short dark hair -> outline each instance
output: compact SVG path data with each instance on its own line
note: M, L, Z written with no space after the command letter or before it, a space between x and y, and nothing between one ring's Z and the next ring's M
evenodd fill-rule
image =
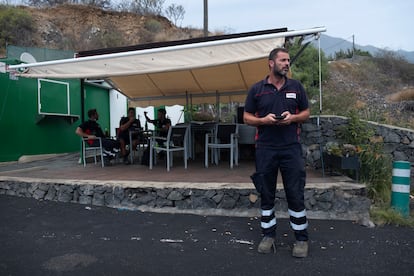
M134 107L130 107L129 109L128 107L128 113L131 111L133 111L135 115L136 111Z
M279 48L274 48L269 54L269 60L274 60L274 59L279 52L289 53L289 52L286 48L278 47Z
M158 112L163 113L161 114L166 115L166 110L164 108L160 108L159 110L158 108Z
M96 114L97 112L97 110L95 109L92 109L88 110L88 118L90 118Z

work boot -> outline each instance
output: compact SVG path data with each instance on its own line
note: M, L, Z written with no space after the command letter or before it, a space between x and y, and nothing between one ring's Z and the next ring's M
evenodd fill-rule
M292 254L293 257L302 258L309 256L308 255L308 241L296 241L296 242L293 247Z
M274 237L264 236L258 246L258 252L261 253L266 254L271 253L273 247L273 252L276 253L275 239Z

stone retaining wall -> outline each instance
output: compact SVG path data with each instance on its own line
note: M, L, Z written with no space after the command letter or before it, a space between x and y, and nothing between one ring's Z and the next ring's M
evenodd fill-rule
M63 202L69 202L90 205L105 206L121 208L136 209L143 206L150 208L172 208L176 210L191 210L195 211L216 209L225 210L253 210L255 214L259 216L260 198L256 191L252 189L201 189L179 188L126 188L118 186L65 184L51 183L33 183L17 181L0 181L0 194L34 198L38 200L49 200ZM324 213L326 218L349 219L357 219L368 215L370 207L370 200L366 198L364 189L359 188L347 190L335 188L328 189L305 189L305 204L309 212L315 212ZM276 194L276 201L275 212L286 212L287 206L284 190L278 190Z
M321 153L320 151L327 142L338 142L336 135L336 133L340 126L346 124L348 119L346 117L336 116L320 116L320 131L317 124L317 117L313 117L307 122L303 124L301 138L306 156L307 164L314 168L321 168ZM414 130L379 124L371 122L366 122L374 128L376 138L384 143L384 151L392 156L394 161L410 161L412 166L411 173L414 178Z

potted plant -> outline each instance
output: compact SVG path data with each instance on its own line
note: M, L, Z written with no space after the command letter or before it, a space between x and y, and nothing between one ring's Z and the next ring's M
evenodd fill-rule
M340 144L336 142L329 142L325 145L324 152L324 158L326 163L331 169L334 168L344 170L344 169L359 170L360 164L358 153L361 151L359 147L351 144Z

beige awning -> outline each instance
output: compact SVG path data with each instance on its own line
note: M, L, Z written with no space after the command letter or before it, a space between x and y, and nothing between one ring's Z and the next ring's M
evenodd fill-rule
M72 79L76 78L89 79L104 78L132 101L134 106L185 104L227 102L244 102L247 91L252 84L265 77L268 71L267 60L268 54L273 48L283 46L286 38L298 36L315 35L325 31L325 28L315 28L310 30L292 31L287 31L283 29L270 30L257 32L164 43L156 43L138 46L134 49L129 48L119 48L80 52L77 58L18 65L10 65L8 70L22 70L19 76L37 78L47 78Z

